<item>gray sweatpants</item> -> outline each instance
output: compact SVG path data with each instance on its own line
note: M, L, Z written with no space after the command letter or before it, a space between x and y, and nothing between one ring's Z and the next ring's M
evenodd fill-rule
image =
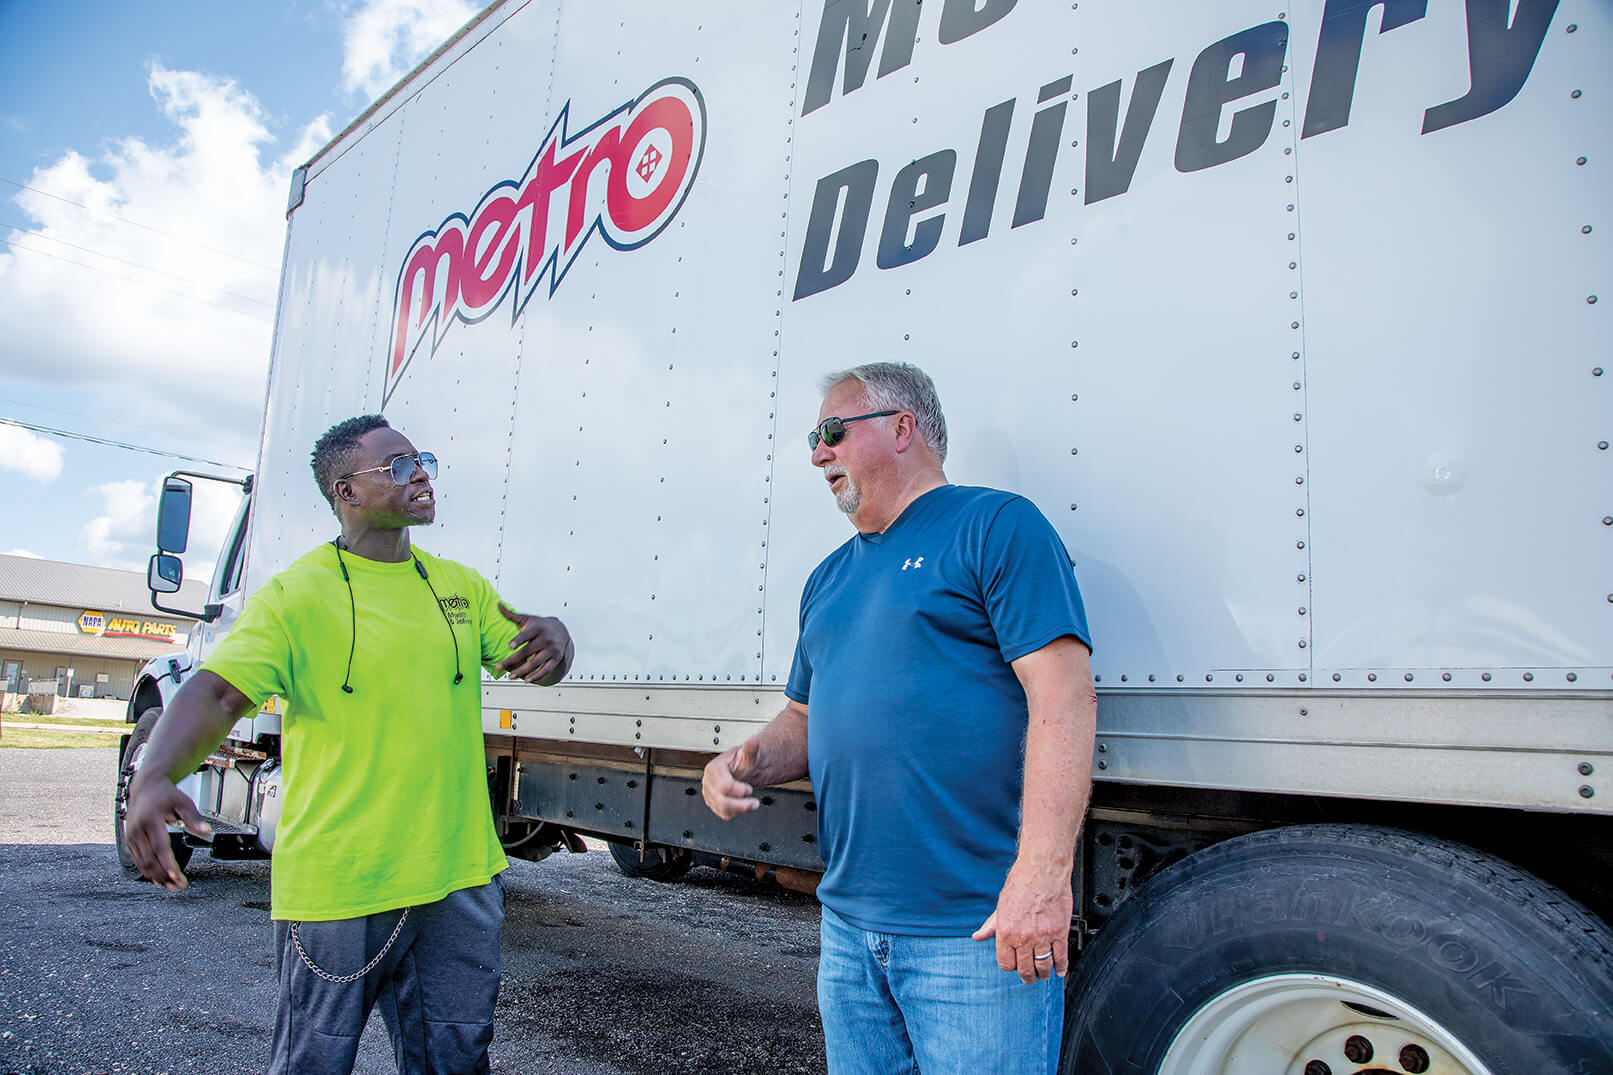
M488 1051L501 972L500 933L504 915L504 882L497 876L486 885L455 892L435 903L410 908L396 940L370 972L347 984L328 980L352 975L374 961L404 916L401 909L351 919L297 924L302 953L297 951L290 922L275 921L279 991L271 1048L270 1075L350 1075L361 1034L373 1008L379 1004L400 1075L467 1075L489 1071Z

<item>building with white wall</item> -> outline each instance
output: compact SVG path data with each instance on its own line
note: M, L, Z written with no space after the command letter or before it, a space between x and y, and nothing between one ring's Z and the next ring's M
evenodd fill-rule
M144 573L0 554L0 690L19 693L48 680L55 682L54 693L64 697L129 698L137 670L147 659L184 648L191 621L154 610ZM181 592L164 599L171 607L201 610L206 591L204 584L186 581Z

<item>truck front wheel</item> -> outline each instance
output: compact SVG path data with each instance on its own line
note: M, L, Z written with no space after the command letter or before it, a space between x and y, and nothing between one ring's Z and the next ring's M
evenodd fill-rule
M142 879L126 844L124 823L127 806L129 784L143 757L146 745L162 711L158 706L144 711L137 720L120 762L116 783L113 819L115 847L119 865L130 878ZM192 854L192 849L179 833L169 833L172 851L179 869L184 870Z
M1405 832L1357 826L1305 826L1257 833L1219 843L1162 872L1124 905L1081 959L1069 982L1061 1071L1185 1075L1258 1071L1299 1075L1372 1071L1488 1074L1613 1071L1613 940L1604 924L1558 890L1492 856L1447 841Z

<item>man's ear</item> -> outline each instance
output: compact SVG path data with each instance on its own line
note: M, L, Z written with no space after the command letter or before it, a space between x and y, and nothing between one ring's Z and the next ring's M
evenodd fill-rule
M897 445L898 452L905 451L913 442L916 436L916 419L910 413L904 412L899 415L896 427Z
M357 498L351 482L344 479L335 482L333 488L335 499L345 504L357 504Z

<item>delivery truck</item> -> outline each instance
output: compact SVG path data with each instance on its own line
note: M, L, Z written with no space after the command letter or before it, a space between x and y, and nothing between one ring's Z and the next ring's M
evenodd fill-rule
M1079 839L1063 1065L1066 1072L1607 1072L1613 1064L1613 478L1613 255L1613 8L1596 0L1080 0L821 0L759 4L494 2L294 173L259 456L186 651L149 665L130 705L117 802L164 703L226 633L252 590L337 529L306 465L313 439L339 419L377 411L441 461L438 520L417 543L479 568L521 607L564 617L576 641L575 667L557 688L488 680L481 688L491 810L509 854L534 859L603 838L627 872L666 882L703 863L810 889L822 867L811 784L763 789L760 811L723 824L699 796L701 767L781 709L807 573L849 535L804 447L824 373L869 360L909 360L934 376L951 426L950 480L1023 492L1053 521L1071 556L1092 624L1099 709L1094 796ZM279 814L281 716L273 699L184 783L214 827L213 856L269 854ZM194 474L166 483L150 582L159 606L179 588ZM181 859L205 841L173 832Z

